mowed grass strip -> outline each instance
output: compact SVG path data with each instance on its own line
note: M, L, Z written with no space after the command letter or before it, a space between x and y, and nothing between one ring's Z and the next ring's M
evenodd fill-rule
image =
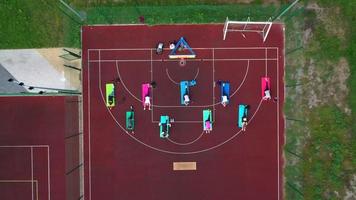
M94 24L135 24L139 23L139 17L144 16L146 24L152 25L159 24L163 24L186 23L190 24L205 23L224 23L227 16L233 20L246 20L249 15L252 20L260 20L264 21L273 15L278 12L279 7L275 5L268 5L264 6L258 5L239 5L235 4L231 5L167 5L150 6L114 5L107 4L94 6L88 6L82 2L77 2L78 7L75 9L80 10L86 13L87 19L85 23L89 25ZM80 47L80 26L71 20L66 22L64 28L66 31L65 43L67 46Z
M62 46L64 37L63 26L63 20L62 15L59 10L53 5L52 1L42 0L2 0L0 3L0 49L27 48L38 48Z
M353 164L355 157L353 157L355 153L353 151L355 144L352 139L350 128L350 119L340 110L335 107L337 106L324 106L312 110L309 124L311 132L303 152L304 161L302 162L303 170L303 193L305 199L339 199L345 195L345 188L344 188L350 177L354 172L354 168Z

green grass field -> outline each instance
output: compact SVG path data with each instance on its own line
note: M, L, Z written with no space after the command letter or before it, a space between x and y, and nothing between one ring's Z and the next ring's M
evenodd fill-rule
M253 19L258 20L268 19L268 17L274 14L277 10L276 6L264 6L264 7L253 5L246 6L236 5L191 5L187 6L177 5L155 6L133 6L129 5L124 7L120 6L114 6L102 5L104 6L88 7L83 8L83 10L87 15L87 24L109 24L132 23L138 23L138 17L142 15L145 17L145 22L150 25L159 24L186 23L216 23L218 22L223 23L227 16L237 19L246 19L249 14L253 15ZM80 47L80 41L78 32L80 25L73 21L70 21L66 28L67 32L65 40L67 45L73 45L76 47Z
M292 86L287 88L285 111L287 119L287 133L285 150L286 164L285 172L286 180L286 199L343 199L346 195L346 191L351 191L350 180L356 172L356 126L355 100L356 95L355 74L356 64L355 55L356 45L355 40L356 34L351 30L355 25L356 15L352 12L356 9L353 1L330 1L320 0L317 9L307 8L301 16L293 17L293 20L286 21L287 30L285 35L294 42L287 42L287 52L290 45L293 53L286 55L286 84ZM347 58L350 75L345 83L333 80L342 73L340 60ZM298 32L302 33L301 37L303 49L296 48L300 45L295 45L296 37ZM345 92L340 91L344 84L349 89L345 99L336 97ZM313 99L318 99L319 103L311 103ZM292 121L287 118L297 119L303 121ZM345 112L347 107L351 109L351 112ZM310 5L311 0L305 3ZM298 49L293 52L293 48Z
M61 12L56 7L52 7L46 0L2 0L0 3L0 49L13 48L35 48L59 46L63 45L64 32L63 29L63 18Z
M286 95L285 113L287 118L287 127L285 153L286 199L340 199L350 187L350 177L356 174L356 40L356 34L354 30L356 26L356 5L353 0L315 0L322 9L318 10L307 8L313 1L305 0L283 18L286 25ZM231 19L238 19L242 20L249 16L254 20L265 20L270 16L275 15L287 5L261 5L261 1L256 1L252 4L247 5L229 4L219 4L212 0L199 1L195 0L127 0L117 4L105 3L101 1L71 0L72 6L86 18L84 22L57 1L37 0L2 0L0 4L0 48L5 49L16 48L67 47L80 47L80 25L94 24L138 23L138 16L143 15L147 24L176 23L206 23L223 22L228 15ZM325 99L322 93L336 87L335 96L341 94L332 81L342 58L346 58L350 75L347 80L346 84L348 91L346 98L336 99L331 95ZM310 100L316 97L324 101L309 108ZM346 107L352 109L350 113L344 112ZM311 33L306 37L308 29ZM320 10L326 13L322 16Z

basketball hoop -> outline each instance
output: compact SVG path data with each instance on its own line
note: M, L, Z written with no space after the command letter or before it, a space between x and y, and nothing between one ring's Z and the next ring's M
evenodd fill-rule
M183 67L184 66L186 65L186 61L185 58L180 58L179 65Z

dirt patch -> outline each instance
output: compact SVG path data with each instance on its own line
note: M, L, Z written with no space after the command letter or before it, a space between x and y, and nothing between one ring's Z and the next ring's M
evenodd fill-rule
M312 58L307 65L307 71L305 75L309 83L304 87L303 91L299 91L296 93L302 93L307 99L308 107L313 108L321 105L330 104L335 104L347 114L350 115L351 111L347 103L347 97L349 93L349 89L347 86L347 80L350 74L349 64L345 58L341 58L337 64L333 64L329 62L320 63L326 67L317 67L315 62ZM304 75L299 73L298 77L303 77ZM326 71L329 67L332 71L330 72Z
M317 19L320 23L321 22L326 30L330 35L335 36L344 41L346 36L346 31L345 29L346 25L344 21L342 19L342 15L341 10L339 7L325 8L321 8L317 3L313 2L314 3L309 3L306 8L310 10L312 10L316 13Z
M312 29L310 28L309 28L305 30L303 34L303 46L307 45L313 35L312 33Z
M338 64L334 68L334 72L331 80L331 84L336 86L335 87L335 93L333 96L334 101L339 108L343 110L346 114L350 115L351 114L351 110L348 106L347 101L347 97L349 93L349 89L347 85L347 79L349 78L350 74L350 70L349 65L346 59L347 58L341 58Z
M344 198L344 200L355 200L356 198L356 175L353 175L353 177L350 181L350 187L346 189L346 194Z
M239 3L248 4L253 2L255 0L219 0L216 2L223 3Z
M320 11L324 9L322 8L315 2L310 2L306 7L306 9L318 11Z
M217 0L217 2L222 3L236 3L249 4L255 2L255 0ZM261 2L264 4L280 4L280 0L262 0Z

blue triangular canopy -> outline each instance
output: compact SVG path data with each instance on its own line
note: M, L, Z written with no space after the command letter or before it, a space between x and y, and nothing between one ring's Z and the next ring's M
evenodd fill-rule
M180 46L184 46L184 48L188 50L190 53L190 55L195 56L195 53L194 52L188 44L182 36L176 44L174 49L172 49L172 52L171 50L170 55L176 55L176 52Z

